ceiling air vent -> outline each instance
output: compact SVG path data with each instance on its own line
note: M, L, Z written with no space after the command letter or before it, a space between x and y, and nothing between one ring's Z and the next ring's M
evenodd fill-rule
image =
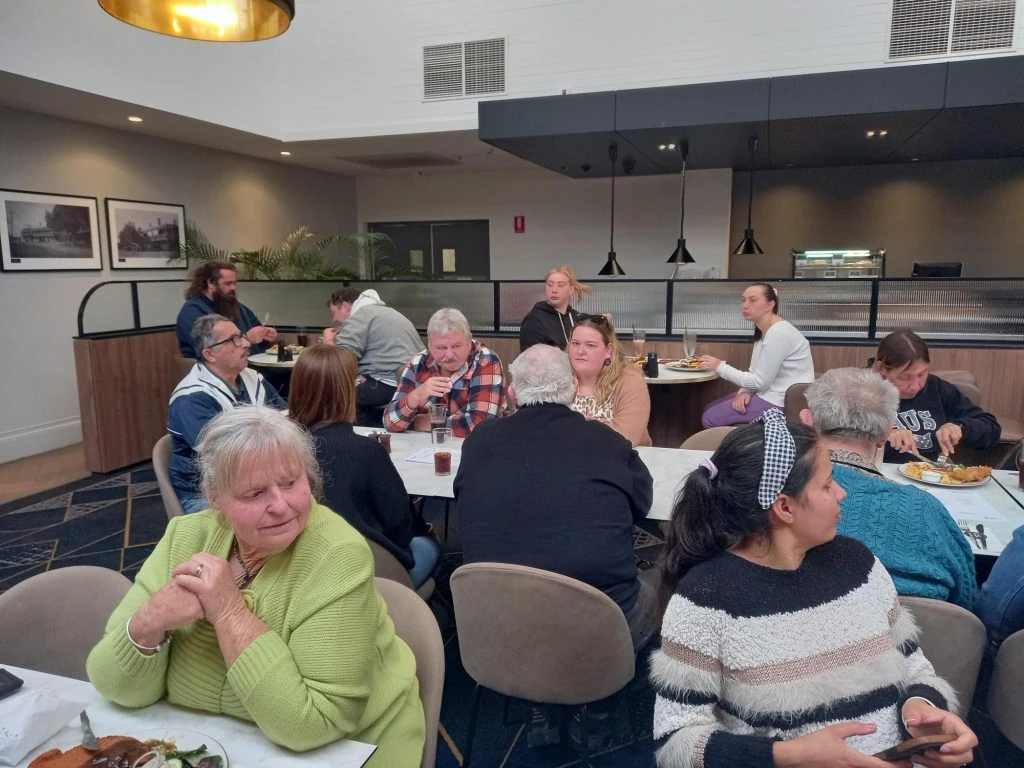
M1013 43L1013 34L1016 0L893 0L889 53L890 59L902 59L1011 48Z
M437 154L424 152L388 155L354 156L339 156L335 159L379 170L399 170L423 168L451 167L460 165L459 161Z
M445 99L505 93L506 43L504 37L470 42L427 46L423 48L424 78L424 99L429 100Z

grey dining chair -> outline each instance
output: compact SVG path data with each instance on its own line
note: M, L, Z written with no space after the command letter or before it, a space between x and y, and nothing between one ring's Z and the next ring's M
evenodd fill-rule
M938 675L949 683L957 693L959 702L955 713L965 718L970 708L977 682L979 670L987 642L985 627L976 616L962 607L943 601L918 597L900 597L901 606L913 615L920 630L919 640L922 651L932 664Z
M581 707L583 765L589 765L589 739L586 731L587 705L619 693L634 677L635 661L631 637L624 615L615 602L597 588L566 576L530 567L496 563L475 563L461 566L453 574L450 581L457 623L461 657L465 670L476 683L464 753L463 768L469 768L482 688L535 703L567 705Z
M712 451L716 450L727 435L737 427L731 426L725 426L723 427L715 427L702 430L690 436L680 445L680 449L699 450L708 450Z
M102 637L109 617L131 587L130 580L115 570L91 566L71 566L44 572L19 583L0 595L0 663L83 680L87 679L85 665L89 652Z
M436 583L433 577L429 577L419 588L414 588L409 573L393 554L383 547L370 539L366 539L373 557L375 576L396 582L413 591L425 601L430 599L435 590Z
M155 444L152 453L153 466L163 502L168 519L184 514L181 504L172 485L169 471L172 448L170 435L164 435Z
M374 584L387 606L388 614L394 623L396 633L411 649L415 657L425 721L426 735L421 768L433 768L436 758L438 730L445 671L444 647L437 621L429 608L416 593L393 580L377 577Z
M1024 751L1024 629L1009 636L1000 646L996 656L988 694L988 711L1000 732L1016 746Z

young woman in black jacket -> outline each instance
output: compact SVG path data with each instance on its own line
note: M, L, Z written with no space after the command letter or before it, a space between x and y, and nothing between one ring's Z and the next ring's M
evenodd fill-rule
M572 267L565 265L549 270L546 278L545 301L537 302L522 321L520 327L520 343L521 351L539 343L558 347L564 351L567 346L579 313L571 305L571 300L593 292L590 287L579 283Z

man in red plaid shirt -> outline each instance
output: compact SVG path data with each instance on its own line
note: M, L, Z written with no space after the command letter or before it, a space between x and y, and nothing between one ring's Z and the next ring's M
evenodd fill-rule
M410 429L428 431L430 427L428 405L441 403L447 406L448 414L446 425L451 428L453 436L466 437L482 420L501 416L505 402L505 387L501 362L496 354L473 339L468 321L458 309L445 308L437 311L429 320L427 329L428 347L410 361L403 373L395 394L385 412L383 425L390 431L398 432Z

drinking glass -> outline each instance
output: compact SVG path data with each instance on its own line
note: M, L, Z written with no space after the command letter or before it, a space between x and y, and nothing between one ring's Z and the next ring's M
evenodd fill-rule
M695 357L697 342L696 333L683 328L682 337L685 355L688 359Z
M434 433L437 429L445 426L447 418L447 405L443 404L432 404L428 405L428 410L430 421L432 436L432 441L434 437Z
M643 356L646 337L646 331L643 329L636 329L634 328L632 332L632 338L633 352L634 356L641 357Z
M435 475L440 476L446 476L451 474L451 469L452 457L449 447L452 440L452 432L451 428L443 427L432 429L432 438L434 443L437 447L434 453L434 465Z

